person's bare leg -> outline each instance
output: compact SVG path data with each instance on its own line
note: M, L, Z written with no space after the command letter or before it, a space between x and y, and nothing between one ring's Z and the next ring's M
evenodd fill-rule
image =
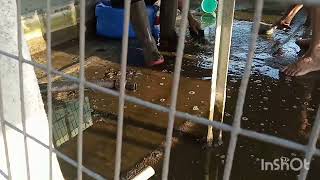
M308 50L308 49L310 46L311 42L311 38L301 38L297 40L296 43L300 48L304 50ZM310 32L308 28L311 24L311 15L310 11L308 11L306 20L304 24L304 26L308 27L307 28L307 32L308 32L307 36L310 35Z
M306 20L304 24L306 26L310 26L311 24L311 15L310 10L308 10Z
M311 39L309 38L300 38L302 39L298 39L296 42L296 43L300 48L304 50L308 50L310 46L311 42Z
M288 66L284 68L284 73L291 76L301 76L314 71L319 71L320 69L320 23L318 23L320 20L320 7L315 7L317 8L310 8L311 10L312 32L313 31L311 46L305 55L295 63Z
M147 15L147 11L146 6L144 0L134 0L136 1L132 1L131 8L131 15L130 19L136 33L138 39L140 43L143 48L144 56L146 65L148 66L152 66L160 64L164 62L164 60L157 48L156 42L153 37L151 31L151 29Z
M176 46L177 37L175 29L176 22L176 18L178 5L178 1L176 0L161 0L160 17L160 47L163 49L169 49L173 48L170 46Z

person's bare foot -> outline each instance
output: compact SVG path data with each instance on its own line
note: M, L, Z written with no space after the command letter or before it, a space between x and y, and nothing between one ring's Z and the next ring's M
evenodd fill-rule
M287 66L283 69L283 71L286 75L293 76L302 76L307 74L311 72L318 71L320 70L320 46L316 46L318 47L313 48L313 50L309 50L304 56L295 63Z

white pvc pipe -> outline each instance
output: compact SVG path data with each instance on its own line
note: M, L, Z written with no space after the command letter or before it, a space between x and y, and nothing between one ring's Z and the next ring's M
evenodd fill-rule
M147 180L152 177L155 173L155 170L150 166L149 166L145 169L132 179L133 180Z
M38 139L48 145L49 139L49 133L48 122L34 70L33 66L24 64L23 66L24 88L26 116L26 125L27 133ZM1 88L3 104L3 120L7 121L22 130L19 84L18 61L0 54L0 72ZM17 27L17 12L16 1L0 0L0 15L1 19L0 24L0 50L18 56ZM23 135L12 129L6 126L5 131L7 138L8 146L8 150L12 179L17 180L25 180L27 176L25 158L24 140ZM29 139L28 138L28 146L30 175L30 179L35 180L41 180L48 179L49 175L49 150ZM3 140L3 132L0 128L0 170L7 174L7 162L6 164L5 148ZM53 179L59 180L63 178L56 156L53 154ZM31 59L25 40L22 43L23 57L26 59ZM0 180L5 179L1 174L0 176Z

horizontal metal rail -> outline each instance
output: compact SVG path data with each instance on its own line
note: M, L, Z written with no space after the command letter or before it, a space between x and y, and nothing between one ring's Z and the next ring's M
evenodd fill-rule
M285 147L303 152L305 152L307 146L282 138L274 136L256 132L251 130L241 129L239 134L250 138L262 141L267 142L283 147ZM176 111L176 117L191 121L192 122L208 126L213 126L214 128L229 132L233 130L233 127L227 124L216 121L210 121L206 118L198 117L184 112ZM170 110L169 108L143 100L142 99L127 95L125 95L125 100L129 102L162 112L169 112ZM114 96L119 96L119 92L114 90L102 87L90 82L86 81L85 86L94 90ZM71 81L80 83L78 78L61 72L51 68L51 73L59 75ZM36 63L32 61L23 59L23 61L27 64L33 65L35 67L46 71L46 66L41 64ZM0 50L0 54L2 54L12 58L18 60L17 56L9 54ZM320 149L317 149L315 155L320 157Z
M60 158L62 159L71 165L75 167L78 167L78 163L69 157L64 154L53 148L52 151L54 153ZM95 179L100 180L105 180L105 178L98 174L94 172L83 166L82 167L82 171L88 175L89 176ZM39 140L33 136L27 133L25 133L27 137L31 139L32 140L45 148L49 149L49 146ZM4 124L14 130L20 133L23 133L23 131L18 128L14 125L7 121L4 121Z

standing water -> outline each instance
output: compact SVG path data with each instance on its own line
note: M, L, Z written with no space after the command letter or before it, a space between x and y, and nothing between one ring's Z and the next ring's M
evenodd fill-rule
M303 34L304 28L295 37L283 46L281 54L273 55L272 48L275 43L285 41L290 35L290 31L286 33L277 30L272 37L259 36L258 42L242 118L242 128L280 137L306 144L315 118L315 114L320 100L320 73L314 73L302 78L295 78L287 77L280 71L282 67L292 62L298 58L300 49L294 42L295 38ZM156 175L151 179L160 179L168 114L159 112L131 103L126 103L125 112L122 163L122 177L130 177L145 167L150 165L155 169ZM170 165L169 179L187 180L192 179L220 180L222 178L229 138L230 133L223 133L223 145L206 148L206 133L207 127L199 125L178 118L176 119ZM198 16L204 28L204 39L192 38L188 35L185 51L185 56L183 61L177 108L181 111L203 117L208 117L209 111L211 74L215 31L214 18L210 16ZM113 177L117 118L117 98L98 92L87 90L84 96L89 97L94 124L84 132L84 141L83 160L86 167L110 179ZM265 170L262 162L270 162L276 159L291 159L303 157L303 153L240 136L237 145L231 178L233 180L288 180L296 179L300 171L288 170ZM135 67L128 67L128 82L136 82L138 87L136 91L128 91L127 94L164 106L170 106L172 75L174 64L174 57L168 55L166 64L161 66L150 69ZM238 91L245 65L251 33L252 22L248 19L239 18L234 23L227 89L227 98L225 114L225 123L232 124ZM86 79L90 81L103 80L114 80L119 78L119 50L121 45L119 41L109 40L96 37L90 37L87 42ZM73 54L78 54L77 41L55 47L54 54L66 55L63 62L74 62ZM61 151L76 160L77 139L73 139L57 148ZM75 179L77 170L60 159L60 164L66 179ZM74 91L54 94L57 103L77 98L78 92ZM320 160L317 158L312 161L309 179L313 180L319 179ZM78 76L77 68L69 65L66 72ZM251 12L237 12L236 17L252 16ZM34 55L39 62L45 54ZM134 49L136 44L132 42L129 47ZM129 57L140 57L131 55L129 50ZM57 66L62 65L58 62L54 62ZM298 18L297 23L301 23Z

